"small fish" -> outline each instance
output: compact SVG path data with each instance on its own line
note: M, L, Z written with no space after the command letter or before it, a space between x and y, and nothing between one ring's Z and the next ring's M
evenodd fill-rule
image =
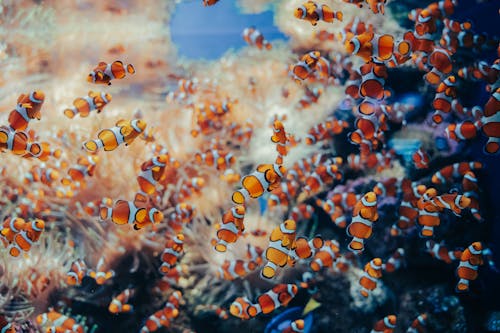
M349 243L348 248L355 253L361 253L364 249L364 239L371 237L373 224L378 220L377 203L377 195L373 192L368 192L358 201L354 207L352 220L346 230L349 237L353 237L352 241Z
M449 165L441 169L432 175L432 179L431 180L433 184L446 184L450 182L455 178L463 177L468 171L482 169L483 166L481 162L471 161L473 162L460 162Z
M374 327L373 328L370 333L393 333L396 327L396 323L397 317L394 315L389 315L375 323Z
M69 118L74 118L78 114L83 118L87 117L94 109L98 113L102 112L103 108L110 102L112 98L111 94L103 92L97 93L89 90L88 96L78 98L73 101L73 107L65 109L63 112L65 116Z
M434 227L440 226L440 219L439 214L443 209L443 208L434 204L433 199L437 197L437 193L436 189L432 188L428 188L423 195L419 199L417 203L418 211L418 223L421 227L420 236L425 237L432 237L434 234Z
M453 75L448 77L443 81L439 85L436 90L436 94L432 104L435 110L435 111L432 117L433 121L437 124L439 124L443 121L443 117L451 111L453 101L456 97L456 79Z
M460 263L457 269L457 276L459 277L459 281L455 289L459 292L469 292L469 283L477 278L478 274L478 266L483 265L483 261L482 252L483 248L481 242L474 242L467 248L463 252L460 259Z
M251 46L255 46L259 49L266 48L264 49L270 50L272 47L271 43L265 39L263 35L259 30L252 26L253 27L245 28L242 34L244 41Z
M253 305L251 301L246 297L238 297L231 303L230 308L230 314L238 318L245 320L252 318L256 315L256 311L252 308L252 316L250 313L250 308L254 306Z
M247 261L238 259L236 260L225 260L222 265L218 269L216 273L217 277L228 281L232 281L238 278L242 278L255 270L258 266L257 262L251 261Z
M298 83L306 79L316 70L316 66L319 59L320 59L321 55L319 51L310 51L309 53L305 54L301 57L299 62L294 65L290 73L294 80Z
M429 163L430 159L429 156L426 151L421 148L420 148L412 155L412 159L414 163L414 166L418 169L426 169L429 167Z
M494 91L484 107L484 116L481 120L483 133L489 138L484 149L487 154L496 154L500 149L500 135L498 115L500 110L500 87Z
M42 148L40 143L36 142L30 142L28 136L25 132L19 131L11 131L5 127L0 127L0 151L3 151L5 149L9 150L16 155L24 155L29 154L35 157L39 157L42 153Z
M95 281L98 285L102 285L107 281L112 278L115 274L113 270L104 271L104 267L105 263L104 264L104 259L102 256L98 261L95 272L94 270L89 270L88 275L89 276L95 280Z
M395 43L392 35L387 34L379 35L369 31L367 31L361 34L352 36L351 38L346 39L344 46L346 51L350 54L356 55L362 58L366 62L373 58L379 61L385 61L390 60L395 53L404 56L408 56L411 51L411 43L405 40Z
M287 155L288 151L286 146L288 139L283 123L279 120L275 120L273 124L273 130L274 134L271 138L271 141L276 144L276 150L278 154L276 160L276 164L283 165L283 157Z
M87 272L87 267L85 263L82 259L79 259L72 262L70 269L66 276L66 283L71 286L77 286L81 285L83 278L86 276Z
M86 141L83 143L83 147L88 151L93 153L103 148L106 151L111 151L116 149L119 145L123 143L127 146L144 131L147 126L145 122L139 119L135 119L131 121L122 119L117 122L114 127L102 130L98 133L98 139ZM0 143L1 141L1 135L0 137Z
M134 74L135 72L133 65L129 64L125 66L122 61L115 61L110 64L104 62L100 62L88 75L87 80L90 83L111 85L111 80L116 79L123 79L127 74Z
M289 257L287 262L288 266L293 267L295 266L297 260L303 260L308 259L313 257L317 251L323 247L324 243L323 239L319 236L316 236L309 240L305 237L301 236L296 238L295 243L295 247L292 248L289 253Z
M233 193L232 200L235 204L243 204L250 198L257 198L261 196L266 192L270 192L279 186L279 184L286 170L282 165L274 164L262 164L256 167L256 171L251 174L244 177L241 182L243 188Z
M295 247L296 229L296 222L293 220L286 220L273 230L269 238L269 245L265 253L265 255L267 262L261 271L261 277L268 279L272 279L275 275L278 267L284 267L287 263L289 251Z
M439 84L442 80L447 75L451 72L453 68L451 56L450 52L444 49L436 47L429 56L428 61L428 65L432 67L431 71L424 76L425 81L429 84L435 86Z
M44 102L45 94L41 91L32 91L29 95L23 94L20 95L17 100L17 104L14 110L11 111L8 118L9 126L10 130L15 131L23 131L27 129L30 120L34 119L41 120L41 108Z
M68 186L74 183L79 183L83 187L85 183L85 177L92 177L95 171L95 169L99 160L98 156L92 155L87 155L78 157L76 164L68 169L68 174L69 178L63 178L61 181L62 184Z
M379 258L374 258L369 262L365 265L363 274L359 281L360 286L361 288L360 292L363 297L368 297L371 292L377 287L377 282L382 276L382 260Z
M76 320L72 318L50 309L49 312L38 315L36 319L37 324L46 328L46 332L59 332L84 333L85 331L84 327L76 322Z
M227 249L227 244L236 242L239 234L244 231L244 226L243 221L245 213L245 207L242 205L236 205L224 214L222 218L222 224L220 224L216 234L217 240L215 245L215 249L219 252L225 252Z
M183 251L184 238L184 234L177 234L174 238L170 238L166 241L165 248L161 256L162 263L159 269L162 274L167 274L169 270L175 266L177 262Z
M339 244L336 240L326 240L321 248L317 250L310 264L310 268L315 272L317 272L324 268L331 268L335 263L337 259L340 255Z
M365 0L365 1L368 5L371 11L376 14L381 13L381 14L385 14L385 9L384 5L387 3L387 0ZM388 333L390 332L385 332Z
M203 0L203 5L206 6L212 6L216 4L216 3L220 1L221 0Z
M163 213L154 207L138 207L131 201L117 200L112 207L103 204L100 208L99 217L101 221L105 221L109 219L114 223L120 225L129 224L133 224L134 229L138 230L150 224L156 224L161 222L164 217Z
M476 175L471 171L467 171L464 175L462 181L462 188L464 192L463 195L470 199L470 203L468 207L470 210L473 217L479 222L483 220L481 215L479 211L479 190L478 181Z
M323 21L329 23L333 23L335 19L341 21L342 21L343 17L343 13L339 11L335 12L328 6L323 4L319 4L313 1L309 1L294 10L294 16L299 19L305 20L309 22L315 27L319 21Z
M427 322L427 317L429 316L425 313L423 313L418 316L412 323L408 329L406 333L425 333L426 331L425 327Z
M480 127L480 122L464 121L460 123L453 123L448 126L445 131L446 136L451 139L456 141L469 140L475 138Z
M130 312L133 311L133 306L129 304L126 303L128 303L130 298L134 296L134 290L132 289L126 289L123 291L115 297L113 298L108 307L108 311L113 314L124 313Z
M305 323L303 319L298 319L293 321L292 321L288 327L281 331L281 333L303 333L304 331Z
M451 264L452 261L455 261L460 259L463 251L457 249L453 250L449 250L445 245L441 243L437 243L432 240L426 241L426 246L427 252L429 252L433 258L443 261L448 264Z
M38 241L45 227L45 222L40 219L34 219L29 223L25 223L22 230L14 235L13 240L9 247L9 254L14 257L18 257L22 252L27 252L31 249L32 245Z
M314 209L313 206L306 204L302 203L298 205L294 207L293 207L290 213L289 219L294 219L292 220L299 222L297 221L307 220L311 218L313 213L314 213Z
M382 265L382 269L388 273L391 273L398 269L402 264L403 260L404 260L405 252L403 248L398 248L391 256L388 260L387 262Z

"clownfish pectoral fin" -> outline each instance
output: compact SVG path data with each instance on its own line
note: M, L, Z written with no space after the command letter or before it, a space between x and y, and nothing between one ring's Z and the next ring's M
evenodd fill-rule
M23 103L25 104L21 104L19 105L23 108L29 109L32 108L32 105L29 103Z
M134 65L128 64L126 68L128 73L133 74L135 74L135 68L132 66Z

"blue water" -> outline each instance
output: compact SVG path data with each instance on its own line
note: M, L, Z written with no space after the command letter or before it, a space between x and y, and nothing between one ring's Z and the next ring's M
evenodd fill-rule
M174 43L177 47L179 56L191 59L216 59L220 57L229 49L237 49L246 45L241 35L246 27L254 26L262 32L267 40L271 42L277 39L288 39L285 35L281 33L273 23L273 12L269 10L259 14L241 14L237 8L234 0L224 0L211 7L204 7L201 0L186 2L178 4L171 21L171 36Z

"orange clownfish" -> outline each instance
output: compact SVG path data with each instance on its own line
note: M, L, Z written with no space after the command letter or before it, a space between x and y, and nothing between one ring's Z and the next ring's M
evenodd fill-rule
M150 208L138 207L131 201L117 200L112 208L106 205L102 205L100 208L99 217L101 221L105 221L109 219L114 223L119 225L130 224L134 224L134 229L139 230L145 226L153 223L156 224L161 222L164 216L162 212L155 208Z
M98 134L98 139L94 140L90 140L83 143L83 147L90 152L95 152L100 149L104 149L106 151L111 151L117 148L120 144L124 143L127 146L144 131L147 126L145 122L139 119L135 119L131 121L122 119L118 121L114 127L102 130Z
M66 281L68 285L73 286L77 286L81 285L83 279L86 275L87 271L87 267L85 263L82 259L79 259L72 262L69 272L67 272Z
M425 151L421 148L419 148L412 156L413 161L416 168L419 169L425 169L429 167L429 160L430 162L429 156L426 151Z
M417 206L419 211L418 214L418 224L422 227L419 234L423 237L432 237L434 234L434 227L440 226L440 220L439 213L444 209L441 207L436 205L433 201L437 195L437 191L433 188L428 188L419 200L418 199Z
M184 234L179 234L172 238L168 239L165 245L165 248L161 256L162 264L159 269L162 274L167 274L170 269L176 265L179 258L183 251L184 238Z
M473 161L471 162L460 162L449 165L441 169L433 175L431 180L433 184L446 184L456 178L460 177L464 175L469 171L483 168L482 167L482 163Z
M279 186L281 179L286 171L284 166L276 164L262 164L257 167L256 171L251 174L244 177L241 182L243 188L233 193L232 200L235 204L244 204L247 199L252 198L257 198L263 195L266 191L270 192Z
M18 97L17 102L15 109L10 112L8 119L9 124L9 128L13 131L21 131L25 130L28 126L30 120L34 119L41 120L41 115L40 111L45 98L45 94L41 91L33 91L28 95L22 94Z
M240 233L244 231L244 226L243 221L245 213L245 207L242 205L236 205L223 215L222 220L222 224L218 225L218 229L216 234L217 240L215 245L215 249L219 252L225 252L227 249L227 243L235 243Z
M323 268L329 268L333 266L337 259L340 255L339 244L336 240L326 240L321 248L317 250L310 264L311 269L315 272L319 271Z
M388 1L386 0L365 0L372 12L376 14L380 13L383 14L385 13L385 9L384 4Z
M335 180L342 180L342 174L339 170L338 165L334 163L328 165L322 164L315 168L314 172L310 176L306 178L304 191L308 193L315 193L319 191L324 185L331 184Z
M160 309L146 319L144 326L141 328L140 333L151 333L156 331L162 327L169 327L170 325L170 321L165 314L165 313L164 309Z
M373 191L377 196L390 197L396 197L399 191L400 182L399 181L396 177L390 177L392 178L383 179L376 184L373 189Z
M283 333L303 333L304 331L305 323L303 319L298 319L294 321L289 324L291 325L285 328L285 329L280 332Z
M320 59L321 55L319 51L310 51L310 52L302 56L299 62L294 65L290 73L296 82L299 83L307 78L311 74L316 70L316 66L319 59Z
M77 160L76 165L69 168L67 173L68 173L69 178L65 178L60 181L64 185L70 185L74 182L78 182L82 186L85 180L85 177L89 177L93 176L96 167L99 160L98 156L92 155L88 155L86 156L80 156Z
M355 35L345 41L344 46L348 53L359 56L367 63L372 57L380 61L385 61L390 60L394 53L397 53L403 56L407 56L411 50L410 43L406 41L402 41L396 44L396 50L395 47L394 37L388 34L380 35L367 31L359 35Z
M375 258L365 265L363 274L359 281L361 288L360 292L362 296L367 297L369 296L370 292L374 290L377 286L377 282L382 276L382 260L379 258Z
M155 156L149 160L144 162L141 166L141 173L137 176L137 181L142 192L148 195L151 195L155 192L157 183L165 179L165 169L169 161L169 157L166 153L161 155Z
M25 223L22 230L18 233L15 234L12 242L9 247L9 253L11 256L18 257L22 251L27 252L29 251L34 243L38 241L43 231L45 226L45 222L40 219L36 219L29 223Z
M95 272L94 270L89 270L88 276L89 276L95 280L98 285L102 285L108 280L112 278L115 274L113 270L104 271L104 259L102 256L98 261Z
M3 227L0 233L2 237L2 240L7 242L9 243L13 242L14 238L15 235L21 232L25 228L26 222L23 218L9 216L5 219L3 223Z
M322 208L326 213L330 215L330 219L339 227L343 229L344 228L346 227L346 219L343 208L340 206L335 204L333 201L329 199L325 201L318 199L315 203Z
M50 311L46 313L41 314L36 317L37 324L43 327L46 327L46 332L63 332L80 333L84 333L84 327L76 322L76 320L72 318L50 309Z
M456 97L456 78L453 76L449 76L442 82L438 86L436 90L436 94L432 104L435 110L435 111L432 117L433 121L437 124L439 124L442 122L445 115L450 113L452 107L453 101Z
M468 197L471 201L468 208L469 208L474 218L478 221L482 221L482 217L479 211L479 189L477 177L475 175L472 171L467 171L464 176L462 182L462 188L464 192L464 196Z
M170 214L170 218L168 222L168 226L175 232L180 233L183 227L182 224L187 224L191 223L194 217L196 211L194 206L184 202L180 202L175 207L175 211Z
M387 262L382 265L383 269L384 270L389 273L391 273L398 269L401 265L404 258L405 252L403 248L398 248L391 256L388 260Z
M353 211L353 217L351 222L347 228L347 235L354 238L349 244L348 249L356 253L361 253L364 249L364 239L367 239L371 236L372 232L373 223L378 220L377 203L377 195L373 192L368 192L355 204Z
M394 315L389 315L375 323L374 327L373 328L370 333L393 333L396 327L396 323L397 317Z
M65 109L63 113L69 118L74 118L78 114L83 118L87 117L91 112L95 110L100 113L105 106L110 102L112 98L111 94L103 92L98 93L89 90L88 96L78 98L73 101L73 107Z
M253 271L258 267L257 263L253 261L247 261L239 259L235 260L225 260L220 268L219 267L216 273L217 277L228 281L232 281L238 278L242 278L244 277Z
M431 201L434 205L444 209L445 208L451 210L455 215L460 216L462 210L468 207L471 201L471 199L463 195L455 193L450 194L446 194L434 197Z
M286 144L288 140L288 138L282 122L278 120L275 120L273 124L273 131L274 133L272 137L271 136L271 141L276 144L276 150L278 153L278 155L276 159L276 164L280 164L280 166L283 162L283 156L287 156L287 149Z
M433 51L428 58L428 65L432 66L432 70L423 77L427 83L434 86L439 84L444 76L449 74L452 70L453 64L452 66L451 53L444 49L436 47Z
M255 316L256 311L252 309L252 317L250 314L250 308L254 306L253 305L251 301L246 297L238 297L231 303L229 311L230 311L230 314L238 318L245 320L247 320Z
M298 221L307 220L311 218L314 212L314 210L313 206L306 204L302 203L292 208L289 218L295 220L293 221Z
M250 316L255 317L258 313L268 314L274 311L282 306L287 306L290 301L295 297L298 291L297 285L293 284L277 284L272 289L261 295L257 298L257 302L249 310ZM254 315L254 311L256 312Z
M469 282L476 279L478 275L478 266L483 264L482 250L482 246L481 242L474 242L467 248L463 252L460 259L460 263L457 269L457 274L459 278L459 281L455 289L459 292L467 292L469 289Z
M259 49L265 48L269 51L272 47L271 43L265 39L262 33L254 27L252 26L253 27L245 28L242 35L245 42L249 44L251 46L255 46Z
M460 123L455 124L455 123L450 124L445 130L446 137L451 139L457 141L467 140L475 138L480 127L480 122L465 121Z
M485 152L489 154L496 154L500 149L500 127L499 125L500 121L498 115L500 111L500 88L497 88L490 98L487 102L484 108L484 116L481 120L483 133L489 138L484 149Z
M290 250L295 248L296 228L296 222L293 220L286 220L273 230L269 238L270 243L265 253L266 258L268 261L262 269L261 272L261 276L267 279L272 279L275 275L278 267L284 267L287 263L288 256Z
M89 83L102 84L106 84L111 85L111 80L116 79L123 79L127 73L134 74L135 72L133 65L129 64L125 66L122 61L115 61L110 64L104 62L100 62L88 75L87 80Z
M206 150L204 153L195 153L195 160L197 164L204 164L211 167L214 166L217 170L224 171L231 168L236 161L235 156L231 153L216 149Z
M305 20L309 22L314 26L317 25L317 21L323 21L329 23L333 23L334 19L342 21L343 17L343 13L339 11L335 12L329 7L323 4L320 5L313 1L309 1L296 8L294 12L294 16L299 19Z
M427 315L428 314L424 313L418 316L412 323L409 328L408 327L407 333L425 333L426 331L425 327L427 322Z
M12 151L16 155L25 155L26 153L30 154L34 157L38 157L42 154L42 149L41 145L37 142L29 142L29 137L25 132L19 131L12 131L5 127L0 127L0 151L3 151L5 149Z
M216 4L219 0L203 0L203 5L206 6L212 6Z
M295 246L290 250L287 264L291 267L295 266L296 261L300 259L307 259L313 257L317 251L323 247L324 243L323 239L319 236L315 236L315 237L309 240L305 237L298 237L295 242Z
M359 88L359 95L364 98L365 97L374 98L372 99L380 100L384 99L386 94L384 90L385 81L388 77L387 68L385 64L381 62L375 60L371 60L371 61L361 66L359 70L361 75L361 82Z
M444 261L445 263L449 264L453 261L461 259L462 251L457 249L452 251L448 249L445 245L435 242L429 239L426 243L426 248L433 258Z
M129 304L127 304L129 300L134 294L134 290L132 289L125 289L125 290L115 297L113 298L108 307L108 311L113 314L124 313L130 312L133 311L133 306Z

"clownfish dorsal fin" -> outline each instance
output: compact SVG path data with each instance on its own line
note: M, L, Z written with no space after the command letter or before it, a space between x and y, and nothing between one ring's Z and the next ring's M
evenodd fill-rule
M306 305L303 310L302 315L303 316L304 316L318 308L322 305L322 304L317 301L313 298L311 297Z
M102 61L101 60L98 64L98 66L107 66L107 63Z

